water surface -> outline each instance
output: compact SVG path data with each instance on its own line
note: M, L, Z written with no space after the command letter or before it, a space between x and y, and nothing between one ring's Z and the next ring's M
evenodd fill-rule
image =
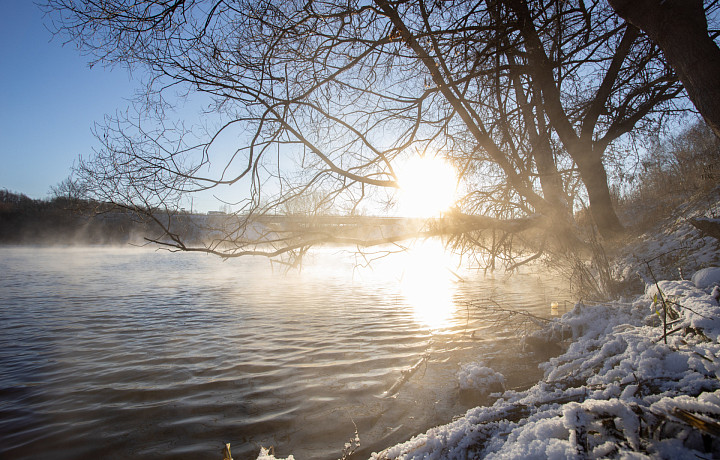
M507 376L510 385L528 384L539 375L534 360L520 352L514 324L492 322L486 312L466 307L469 300L492 299L507 307L523 308L548 317L550 302L568 300L554 281L527 275L504 279L463 272L450 273L431 257L385 258L374 264L372 270L356 268L358 260L328 248L310 259L301 273L284 274L263 259L226 260L199 254L175 254L137 249L1 247L0 256L0 457L9 459L170 458L221 459L222 443L231 442L234 459L255 458L261 446L274 446L277 456L295 455L296 459L341 457L344 443L359 430L359 458L451 419L481 401L460 396L455 375L463 363L482 360ZM393 394L387 394L403 373L425 356L427 361Z

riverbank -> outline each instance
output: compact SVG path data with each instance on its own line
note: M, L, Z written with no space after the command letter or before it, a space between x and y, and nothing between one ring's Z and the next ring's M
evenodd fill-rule
M590 458L606 457L629 458L718 458L720 445L716 438L720 432L720 343L719 268L698 271L692 280L662 281L650 287L644 295L631 302L615 302L591 306L579 304L545 331L548 337L562 338L569 345L566 352L544 363L545 377L526 392L509 391L493 394L498 399L491 406L474 408L452 423L434 428L407 441L374 454L374 459L419 458L448 459L481 458ZM666 329L663 324L663 301L671 319ZM263 451L259 459L275 458Z
M592 306L580 304L544 331L548 338L560 338L569 343L567 351L543 364L545 377L526 392L505 391L492 406L472 409L453 423L434 428L405 442L372 455L377 459L414 458L588 458L609 457L644 458L681 458L685 456L716 459L720 453L720 382L720 307L717 302L720 297L720 268L697 271L692 280L662 281L649 287L645 294L631 302L614 302ZM668 312L669 325L663 326L663 303Z

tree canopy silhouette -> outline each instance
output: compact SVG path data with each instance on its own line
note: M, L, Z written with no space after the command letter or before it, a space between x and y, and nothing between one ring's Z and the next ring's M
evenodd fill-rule
M671 114L684 109L682 86L657 45L636 27L623 21L606 1L454 0L161 0L46 0L45 6L58 33L90 55L93 63L121 64L144 69L149 76L139 114L108 118L97 132L103 148L81 162L79 170L96 197L151 214L160 208L175 211L188 193L227 186L245 187L233 225L209 246L191 248L157 214L171 246L231 256L250 253L276 255L322 241L341 240L329 235L261 235L248 231L254 222L294 202L313 203L312 209L354 214L366 203L393 198L401 163L411 156L442 156L456 168L463 191L452 212L424 234L446 234L463 247L483 244L483 232L493 232L493 251L509 240L508 234L533 228L540 241L581 243L573 212L584 204L601 235L609 238L623 231L611 198L607 167L623 160L618 143L626 135L662 124ZM170 112L189 94L201 94L213 101L205 108L223 122L200 133L173 119ZM232 149L219 140L232 135ZM380 242L343 239L361 245Z

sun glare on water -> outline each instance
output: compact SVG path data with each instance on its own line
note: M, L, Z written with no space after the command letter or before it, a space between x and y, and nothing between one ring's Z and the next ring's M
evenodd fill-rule
M437 240L416 241L409 250L404 261L404 269L401 284L401 289L404 297L413 309L416 321L432 329L442 329L448 326L455 309L455 305L453 299L456 288L452 274L448 269L455 264L455 256L445 250L441 242Z
M436 217L448 210L455 202L457 198L457 174L454 168L440 157L414 157L398 168L397 173L398 182L400 187L399 204L399 212L404 217Z
M386 283L390 280L396 281L399 295L395 301L407 308L416 324L433 331L442 331L452 326L457 307L456 299L461 279L457 272L462 273L460 256L447 249L442 241L436 238L409 241L404 251L373 258L372 265L358 268L353 276L360 276L366 282Z

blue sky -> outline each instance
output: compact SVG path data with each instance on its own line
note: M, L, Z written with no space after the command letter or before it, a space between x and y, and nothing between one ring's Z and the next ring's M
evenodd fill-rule
M127 108L140 85L140 71L132 75L124 68L89 67L88 61L72 43L64 45L61 37L54 37L47 27L49 23L41 9L31 0L0 0L0 188L24 194L37 199L50 197L50 188L69 176L73 165L80 155L91 156L94 148L100 145L92 133L95 122L102 122L105 115L112 115ZM194 195L194 209L213 210L222 205L214 196L233 203L246 195L242 190L225 187ZM200 106L196 101L181 109L182 118L191 123L196 122ZM233 152L235 147L231 138L230 143L218 142L219 147Z
M89 68L86 60L72 44L63 46L59 37L54 39L45 26L43 12L30 0L0 0L0 108L0 188L23 193L33 198L45 198L50 187L68 176L73 163L80 154L88 155L97 144L91 132L94 122L102 120L103 116L126 108L136 86L126 69Z

